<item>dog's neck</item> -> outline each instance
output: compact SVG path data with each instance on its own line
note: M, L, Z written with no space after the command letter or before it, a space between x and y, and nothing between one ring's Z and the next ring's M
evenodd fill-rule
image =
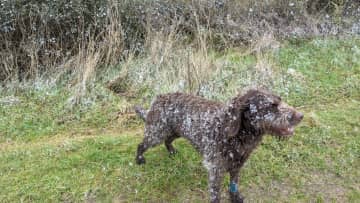
M236 135L239 136L243 135L242 137L250 135L258 136L264 134L260 128L258 124L257 118L249 112L250 106L251 104L249 100L246 96L237 96L230 100L226 106L221 110L223 113L223 120L222 120L224 128L224 133L231 137ZM240 133L241 129L242 130L247 133ZM244 115L247 114L247 116Z
M239 110L241 108L245 108L243 107L235 107L230 105L227 108L224 112L224 115L223 120L225 129L224 131L227 137L237 137L242 140L247 139L253 137L261 137L264 135L264 131L260 128L256 119L257 118L249 118L244 116L246 110L247 112L247 109L243 109Z
M224 148L222 153L223 153L226 158L227 162L227 166L226 167L232 168L237 167L241 167L246 161L249 157L251 153L261 142L264 134L258 130L254 129L249 123L249 126L246 125L242 127L234 137L229 137L227 141L226 147Z
M264 134L264 132L256 126L254 126L254 123L250 120L248 120L242 117L241 120L241 126L236 136L236 140L237 138L240 142L240 144L244 145L250 144L253 142L260 142Z

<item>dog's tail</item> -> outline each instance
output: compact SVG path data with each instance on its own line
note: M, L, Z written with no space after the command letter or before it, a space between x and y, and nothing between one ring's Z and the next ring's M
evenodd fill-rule
M139 117L145 121L146 119L147 114L147 110L146 110L140 106L135 106L134 109L136 113Z

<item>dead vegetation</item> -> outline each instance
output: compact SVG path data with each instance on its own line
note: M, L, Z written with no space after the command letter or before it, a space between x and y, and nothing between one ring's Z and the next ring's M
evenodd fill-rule
M139 83L145 82L144 77L155 77L152 83L160 81L160 84L147 84L152 87L162 85L174 89L200 94L210 90L209 77L218 73L224 64L209 56L209 50L222 50L245 45L250 47L245 54L255 54L259 61L254 70L261 77L267 77L271 73L271 62L262 56L263 49L277 49L279 39L290 37L304 37L334 34L360 33L356 27L359 23L359 3L355 1L294 1L274 0L263 2L248 0L191 1L187 0L165 1L150 0L124 1L111 0L105 1L95 0L82 4L79 0L68 3L43 1L31 2L17 1L5 1L1 4L0 17L0 78L1 84L18 84L26 81L51 79L55 85L64 78L68 78L67 84L73 88L74 94L70 101L75 104L79 103L82 97L90 90L98 72L119 64L123 67L120 76L109 83L109 87L116 92L133 95L142 90L134 87ZM168 79L161 80L155 76ZM121 81L118 86L116 81Z

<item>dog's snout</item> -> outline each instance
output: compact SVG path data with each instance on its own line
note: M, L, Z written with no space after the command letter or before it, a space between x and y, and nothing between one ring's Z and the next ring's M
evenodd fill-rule
M296 112L295 115L296 120L297 120L301 121L304 117L304 114L300 112Z
M304 116L303 113L295 111L291 114L291 115L289 119L289 121L293 123L298 123L302 121L300 120L302 120Z

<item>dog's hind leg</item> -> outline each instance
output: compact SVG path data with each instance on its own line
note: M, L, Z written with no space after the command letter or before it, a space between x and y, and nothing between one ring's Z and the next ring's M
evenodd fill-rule
M167 149L170 154L171 155L175 154L177 152L175 148L173 147L172 142L176 139L180 137L176 135L172 135L172 136L166 138L165 143L165 145Z
M143 155L149 148L154 147L157 145L161 144L165 139L169 133L169 131L165 129L159 130L161 129L148 127L145 130L143 142L138 145L136 159L136 163L139 164L143 164L145 163L145 159Z

